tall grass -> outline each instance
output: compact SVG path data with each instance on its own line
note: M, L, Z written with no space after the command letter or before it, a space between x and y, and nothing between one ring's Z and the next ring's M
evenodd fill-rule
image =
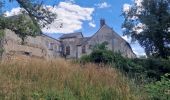
M9 61L0 63L0 100L145 100L147 95L141 91L117 70L106 66L101 68L94 64L90 64L82 65L76 64L66 61L62 59L58 59L53 61L47 61L32 59L33 60Z

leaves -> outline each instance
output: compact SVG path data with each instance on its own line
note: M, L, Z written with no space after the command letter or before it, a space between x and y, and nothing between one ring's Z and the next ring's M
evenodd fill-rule
M18 3L23 10L22 9L22 14L20 15L9 17L4 17L2 12L0 12L0 30L2 29L3 31L6 27L7 28L13 31L21 38L24 43L24 39L28 36L35 36L41 33L41 28L46 26L48 24L52 23L56 17L56 15L54 13L50 12L48 8L43 5L43 0L9 0L9 2L14 2L14 1L18 2ZM0 10L1 10L6 2L4 1L5 2L0 1Z
M124 35L128 35L132 37L132 39L136 41L137 40L142 47L144 47L145 50L147 55L150 56L160 57L167 58L170 54L169 49L170 47L168 46L170 43L170 30L169 32L170 24L170 7L169 9L170 4L169 1L165 0L143 0L143 1L140 6L136 4L132 5L130 11L125 13L123 13L123 15L125 19L123 25L122 23L122 28L125 28Z
M12 30L13 31L22 39L22 43L24 43L25 38L28 36L35 36L41 33L41 31L33 22L30 18L29 16L22 14L24 15L19 15L12 18L7 18L5 19L9 21L5 21L8 22L6 26L7 28Z
M151 83L145 86L147 90L148 94L149 92L150 98L152 100L169 100L170 98L170 91L169 93L170 89L170 79L168 78L169 74L165 74L165 76L162 76L161 80L154 83Z
M47 25L48 24L52 23L56 17L56 14L53 13L49 11L49 9L43 5L43 1L41 0L16 0L20 5L28 14L33 21L35 25L39 25L37 24L40 23L42 24L39 26L43 27Z

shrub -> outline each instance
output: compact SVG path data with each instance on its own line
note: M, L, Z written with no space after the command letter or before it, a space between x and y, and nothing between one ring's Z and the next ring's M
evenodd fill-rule
M91 57L88 55L83 55L81 58L80 62L83 63L87 63L91 62Z
M149 94L151 100L170 100L170 79L168 78L167 78L170 74L166 74L165 76L161 77L161 80L153 83L151 83L145 86L147 90L147 91Z
M163 76L165 74L170 72L170 60L161 59L159 58L160 59L153 58L149 58L147 59L134 59L133 62L135 62L137 64L142 66L144 70L144 71L149 78L154 78L158 80L160 80L161 76Z
M160 80L161 76L165 74L170 72L170 60L163 59L159 58L151 58L143 59L139 58L133 59L126 58L120 55L122 54L118 53L113 53L112 51L108 50L107 51L106 43L96 45L92 50L92 53L89 55L84 56L79 60L82 61L84 63L88 62L97 63L112 64L113 67L116 67L122 71L126 73L130 76L138 78L144 77L153 79Z
M106 45L108 44L105 42L101 43L103 44L98 44L94 46L90 55L86 55L81 57L80 61L85 63L89 62L98 63L102 63L107 64L113 62L114 56L113 57L113 52L109 50L108 51Z
M113 62L114 57L113 56L113 52L108 50L95 50L90 54L90 58L91 62L98 63L102 63L107 64Z

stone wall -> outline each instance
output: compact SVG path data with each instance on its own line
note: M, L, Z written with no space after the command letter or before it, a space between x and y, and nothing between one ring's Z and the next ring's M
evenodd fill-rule
M77 39L75 38L69 38L67 39L61 39L63 46L63 52L66 56L66 58L77 58L77 49L78 49L76 45L77 43ZM70 53L68 56L66 53L66 48L69 47L70 47Z
M13 32L7 29L6 28L3 44L4 51L3 53L3 57L4 59L8 59L19 56L23 56L24 55L28 57L34 57L38 58L51 59L59 57L58 46L59 48L60 42L56 40L44 35L33 37L27 37L27 39L25 41L24 45L21 44L21 39Z

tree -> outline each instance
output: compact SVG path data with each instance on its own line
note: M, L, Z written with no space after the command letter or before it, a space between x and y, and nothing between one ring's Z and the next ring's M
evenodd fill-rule
M21 14L21 15L10 17L6 18L6 28L10 29L16 33L22 40L22 44L24 44L24 40L25 40L27 36L36 36L40 33L37 32L40 32L39 28L37 27L36 26L30 18L30 17L24 14Z
M6 2L4 1L0 1L0 30L3 30L6 28L13 30L14 32L20 36L23 41L26 37L27 36L34 36L40 33L42 33L41 31L41 27L45 27L48 24L52 23L56 17L56 14L53 13L49 11L47 7L43 6L43 0L9 0L9 2L13 2L14 1L18 2L18 3L23 10L22 11L22 15L18 15L18 16L14 18L12 17L6 18L3 16L3 12L2 9ZM28 17L25 16L29 16L29 20L28 22ZM0 33L1 34L3 34L3 31Z
M55 17L56 19L56 14L53 13L49 11L47 7L43 6L43 1L45 0L8 0L11 2L15 1L19 3L17 4L21 5L19 6L25 10L32 19L35 25L36 23L38 26L37 22L41 22L43 24L41 24L43 28L46 24L49 24L54 21Z
M145 51L148 56L152 56L166 58L170 55L170 0L142 0L142 3L136 2L132 5L130 5L128 11L123 12L123 15L125 19L123 24L122 27L124 30L124 35L128 35L132 37L132 41L138 41L141 46L144 47ZM140 0L136 0L134 1L138 1Z

